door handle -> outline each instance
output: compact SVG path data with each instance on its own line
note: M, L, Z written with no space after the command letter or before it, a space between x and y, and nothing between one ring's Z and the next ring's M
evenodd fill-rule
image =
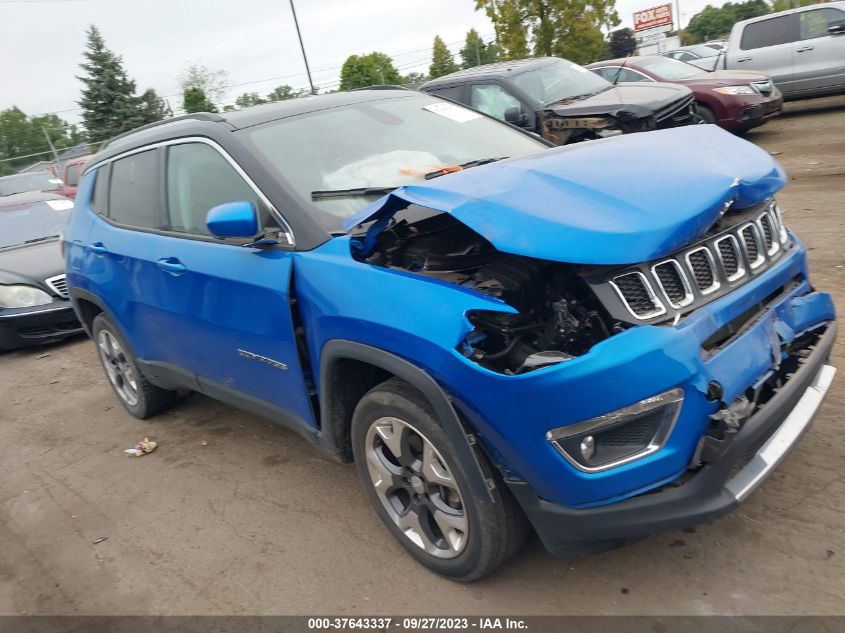
M102 242L96 242L91 244L89 248L92 252L96 254L101 255L108 253L108 250Z
M170 257L172 258L165 258L158 260L157 264L162 270L175 275L179 275L187 271L187 269L178 259Z
M740 62L751 61L752 59L751 55L746 57L739 58L735 61Z
M814 50L814 46L805 46L800 48L799 48L795 51L798 52L804 52Z

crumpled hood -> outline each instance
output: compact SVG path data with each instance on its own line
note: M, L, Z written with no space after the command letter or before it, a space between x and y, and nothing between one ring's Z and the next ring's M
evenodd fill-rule
M766 200L785 184L785 173L767 152L713 125L700 125L620 136L540 151L525 157L501 161L436 178L421 184L401 187L368 206L343 224L347 231L367 221L378 220L355 245L365 255L369 254L373 240L395 213L413 203L449 214L488 240L502 252L556 261L584 264L629 264L661 257L702 235L719 217L729 202L738 210Z
M691 95L689 88L673 84L644 82L616 85L593 96L568 103L556 104L546 109L560 116L578 116L609 115L616 116L621 112L627 112L637 118L652 116L655 112Z

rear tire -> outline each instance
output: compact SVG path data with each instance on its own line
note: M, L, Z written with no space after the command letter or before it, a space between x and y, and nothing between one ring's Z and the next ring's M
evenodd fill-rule
M117 329L104 314L98 314L92 322L92 336L97 348L98 356L111 386L119 401L130 414L139 419L145 419L164 411L173 406L178 400L177 392L160 388L150 383L139 369L133 353Z
M430 404L420 392L401 380L390 379L369 391L359 402L353 414L351 437L356 467L369 499L384 524L409 554L426 567L455 581L470 582L485 576L518 551L528 533L527 522L516 502L479 454L480 467L460 462ZM474 498L469 494L469 477L479 477L495 482L492 492L495 503Z

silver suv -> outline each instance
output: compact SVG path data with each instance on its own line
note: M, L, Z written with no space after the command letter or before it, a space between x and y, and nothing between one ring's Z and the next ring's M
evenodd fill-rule
M792 98L845 92L845 2L839 1L794 9L738 22L733 27L723 66L728 69L759 70L769 74L786 98Z

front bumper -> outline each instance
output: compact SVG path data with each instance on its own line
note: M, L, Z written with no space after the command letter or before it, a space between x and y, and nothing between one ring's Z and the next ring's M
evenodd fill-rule
M68 300L57 299L52 303L42 306L2 310L0 314L0 349L13 349L57 341L72 335L84 332Z
M744 131L760 126L772 118L780 114L783 108L783 99L779 92L769 97L755 97L751 98L733 97L726 104L726 116L719 122L723 127L732 131Z
M519 481L508 481L508 486L520 503L545 546L551 553L563 556L586 550L600 550L646 534L694 525L729 513L754 490L790 451L811 422L835 374L835 369L826 363L836 336L836 323L830 323L810 354L785 384L768 402L746 421L734 440L718 460L703 466L695 473L653 491L612 504L589 508L573 509L540 499L526 483Z

